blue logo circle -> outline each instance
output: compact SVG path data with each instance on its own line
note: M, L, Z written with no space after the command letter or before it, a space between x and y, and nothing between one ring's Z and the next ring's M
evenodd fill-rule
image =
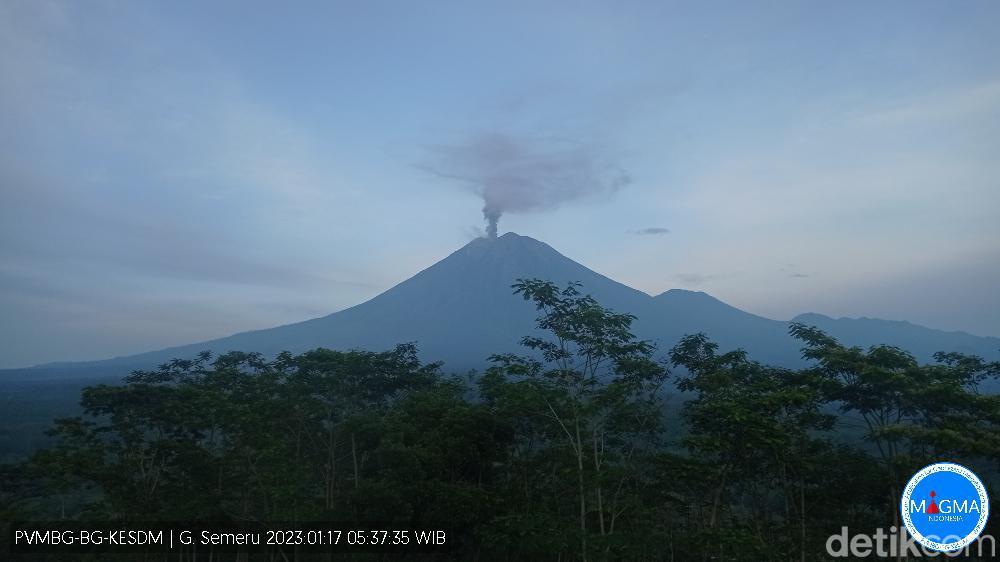
M952 552L963 548L973 541L983 532L989 515L989 499L984 486L978 477L970 470L962 465L944 462L930 465L917 472L905 486L901 500L901 512L904 525L914 539L929 550L945 552Z

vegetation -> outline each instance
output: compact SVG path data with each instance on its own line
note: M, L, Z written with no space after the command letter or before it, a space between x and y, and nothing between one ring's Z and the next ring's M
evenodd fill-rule
M958 354L939 354L934 365L919 365L908 353L892 347L848 348L811 326L791 326L812 366L799 372L760 364L739 350L724 353L703 333L684 337L661 362L652 344L634 338L631 317L608 310L571 284L563 289L543 280L518 280L513 292L537 305L537 331L521 340L529 354L493 356L490 369L476 377L445 376L438 364L421 364L411 343L384 352L316 350L269 360L254 353L204 354L131 375L122 385L98 385L82 391L83 416L57 420L51 432L56 443L21 464L0 466L0 519L275 521L382 521L455 530L458 543L448 555L457 559L558 560L823 560L825 540L846 525L862 533L898 524L898 497L906 477L927 463L949 458L991 473L1000 461L1000 397L978 390L1000 374L1000 364Z

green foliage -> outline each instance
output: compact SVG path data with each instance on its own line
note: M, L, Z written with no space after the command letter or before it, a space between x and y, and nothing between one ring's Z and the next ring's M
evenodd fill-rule
M123 384L93 386L82 391L82 416L57 420L51 432L54 443L20 465L0 465L0 518L152 520L384 521L458 531L454 559L560 560L822 560L826 538L846 524L861 531L890 526L903 476L925 463L948 457L988 470L1000 462L1000 397L980 390L1000 374L1000 364L956 353L938 354L934 365L921 365L895 347L849 348L813 327L793 324L790 335L802 341L811 366L798 372L757 363L741 350L723 352L705 334L686 335L668 354L683 401L668 405L668 365L655 359L655 346L632 335L634 317L604 308L573 283L563 288L543 280L518 280L512 291L537 307L536 332L522 339L527 355L495 355L488 371L466 380L443 375L440 364L422 364L412 343L383 352L315 350L296 356L285 353L271 360L254 353L203 354L130 375ZM845 432L853 420L861 422L861 433Z
M636 339L630 330L634 316L616 313L599 305L592 297L581 295L575 283L561 290L549 281L518 279L513 292L534 303L540 314L535 325L548 336L524 336L522 345L541 354L544 363L510 355L492 357L495 365L480 382L481 395L498 415L515 416L523 420L516 428L518 440L526 445L516 450L515 462L553 471L542 481L576 496L578 505L576 534L580 559L626 552L615 531L627 523L641 504L643 472L648 456L656 450L663 413L661 388L668 371L651 358L654 348L650 343ZM551 509L556 506L534 506L536 496L546 495L526 472L523 480L526 509ZM518 534L499 537L511 545L518 540ZM510 529L516 534L523 531L517 524Z

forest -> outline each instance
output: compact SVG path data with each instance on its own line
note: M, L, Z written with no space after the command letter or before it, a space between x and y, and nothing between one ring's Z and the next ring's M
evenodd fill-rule
M495 355L482 373L450 374L439 364L419 361L416 344L404 343L382 352L320 349L268 358L250 351L176 359L153 370L134 372L121 383L87 387L80 398L83 415L55 420L50 445L21 462L0 465L0 520L375 522L449 529L451 546L434 560L655 560L808 561L828 559L827 540L844 527L861 534L900 526L899 497L908 477L928 463L949 460L971 467L990 487L1000 467L1000 396L994 393L1000 363L958 353L937 353L932 364L920 364L906 351L889 346L849 347L810 325L792 324L789 336L800 341L808 367L796 370L761 364L740 349L722 352L708 334L689 334L670 349L658 349L632 335L633 316L607 309L572 283L564 287L540 279L520 279L511 296L532 302L539 311L535 329L525 326L524 353ZM260 560L329 559L318 555L283 552L248 556ZM399 554L350 554L350 560L379 560Z

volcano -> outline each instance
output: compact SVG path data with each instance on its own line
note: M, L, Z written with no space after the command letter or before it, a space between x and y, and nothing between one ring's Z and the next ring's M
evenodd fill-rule
M685 334L703 332L720 345L721 352L742 346L754 360L793 368L803 365L798 342L788 335L788 323L746 313L704 293L674 289L653 297L592 271L537 240L509 232L497 238L478 238L430 267L364 303L319 318L268 329L240 333L223 338L102 361L47 364L31 368L0 371L0 408L14 423L0 429L0 457L20 458L48 442L44 433L53 418L79 412L80 389L98 383L115 383L134 369L149 369L175 358L193 358L198 352L256 351L272 357L282 351L300 352L319 347L381 351L403 342L416 342L424 361L443 361L445 372L461 373L486 367L490 354L525 351L517 342L532 332L536 313L532 304L511 293L516 278L542 278L562 285L573 280L605 306L637 316L633 329L638 336L656 343L660 359ZM865 346L883 343L906 349L922 361L930 361L935 351L957 351L997 359L1000 339L977 337L966 333L938 331L903 322L868 319L836 319L808 313L795 319L819 327L846 344Z
M437 263L364 303L315 319L142 354L94 362L49 364L42 367L52 375L79 368L121 373L138 368L149 368L173 358L189 358L206 349L218 354L232 350L260 352L270 357L281 351L301 352L313 348L384 350L402 342L416 342L425 361L444 361L446 370L458 372L485 367L490 354L521 350L517 341L531 332L536 312L531 304L512 294L511 284L518 278L541 278L563 285L573 280L582 283L582 290L616 311L633 313L637 318L634 327L636 334L657 344L662 355L685 334L704 332L725 350L742 347L756 360L789 367L802 366L800 343L788 336L788 323L744 312L702 292L673 289L653 297L604 276L564 256L542 241L508 232L497 238L477 238ZM939 331L903 322L868 319L834 319L818 314L806 314L792 319L820 327L846 344L866 346L883 343L906 349L923 361L929 361L935 351L956 351L997 358L1000 340L956 332Z

